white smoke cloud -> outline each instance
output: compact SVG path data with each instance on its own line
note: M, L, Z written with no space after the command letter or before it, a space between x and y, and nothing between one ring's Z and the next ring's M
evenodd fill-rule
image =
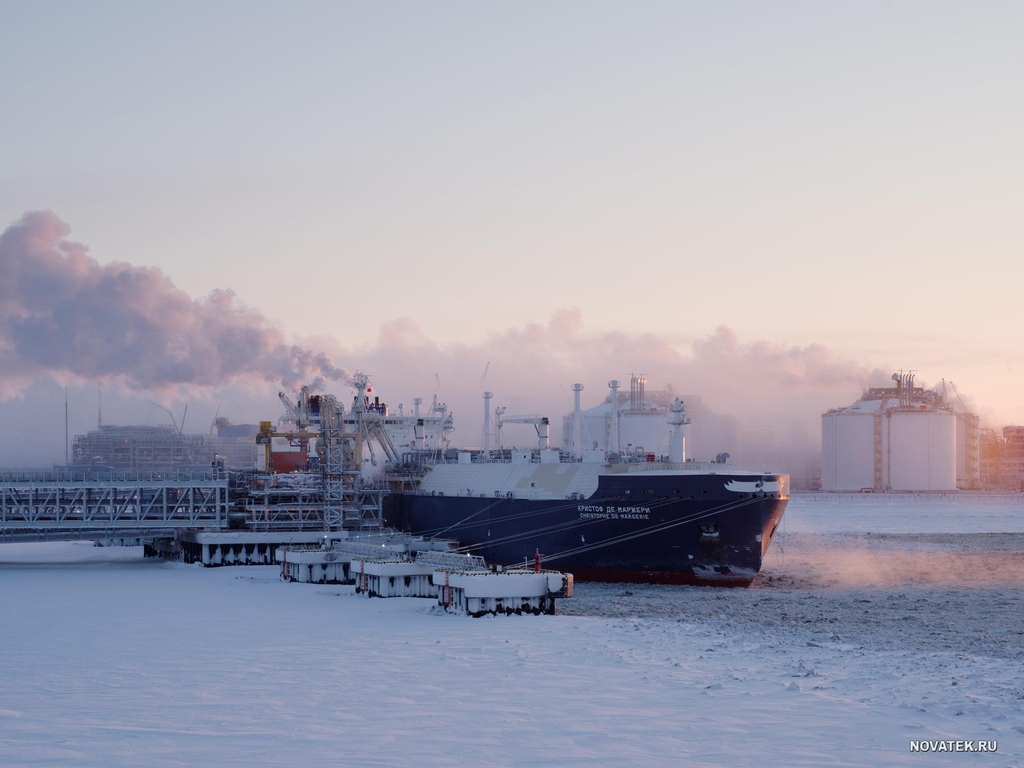
M203 299L192 299L159 270L120 263L101 265L89 255L86 246L66 239L71 229L51 211L28 212L0 236L0 397L12 397L40 376L115 381L132 389L158 391L184 387L220 387L236 381L255 380L294 386L301 382L345 379L347 374L323 354L289 344L259 311L243 306L230 290L216 290Z
M439 375L440 394L452 401L479 400L482 388L527 402L565 401L558 388L583 381L591 403L604 399L609 378L627 379L630 372L645 373L649 388L660 388L671 382L677 391L702 394L704 399L720 409L748 416L808 398L857 396L864 387L885 384L890 370L842 359L823 345L791 346L764 341L743 342L725 325L683 350L658 334L585 333L582 314L573 308L555 312L547 323L535 323L490 334L483 344L441 344L428 337L412 319L402 318L384 323L375 344L361 348L344 348L337 339L319 338L309 340L369 372L385 387L432 393L435 388L434 373ZM487 380L480 386L481 375L489 362Z

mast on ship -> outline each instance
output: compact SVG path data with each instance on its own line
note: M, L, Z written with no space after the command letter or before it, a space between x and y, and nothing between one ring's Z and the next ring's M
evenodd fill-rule
M489 405L492 395L491 391L483 391L484 411L483 428L481 444L483 461L490 462L490 443L492 428L491 428L490 405Z
M619 421L618 390L620 384L619 380L612 380L608 383L611 390L611 421L609 439L607 449L609 453L620 454Z
M572 454L574 458L582 458L581 441L581 424L582 420L581 401L581 393L584 387L580 382L573 384L574 400L573 431Z
M686 462L685 436L682 428L691 422L690 418L685 414L685 408L678 396L670 407L672 416L668 422L673 428L670 440L670 462L681 464Z

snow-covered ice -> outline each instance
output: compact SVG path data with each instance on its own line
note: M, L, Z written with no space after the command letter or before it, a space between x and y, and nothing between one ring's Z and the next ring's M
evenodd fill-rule
M0 545L0 722L0 764L49 765L212 764L610 766L633 765L1024 765L1024 502L842 499L794 498L762 574L750 589L577 584L575 598L559 602L559 616L468 619L441 614L423 599L361 599L350 588L283 583L271 567L205 569L142 559L139 549L104 549L80 544ZM910 754L910 739L999 740L997 754Z
M790 500L784 520L788 530L815 533L844 532L924 533L1024 533L1024 494L1013 495L955 494L797 494Z

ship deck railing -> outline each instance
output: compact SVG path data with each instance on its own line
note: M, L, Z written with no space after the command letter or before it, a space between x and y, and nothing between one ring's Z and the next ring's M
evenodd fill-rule
M435 566L439 570L449 569L474 571L486 569L486 560L480 556L474 556L467 553L462 553L438 551L425 551L417 554L416 563Z
M689 461L685 462L651 461L640 461L638 462L627 462L609 465L606 470L609 474L629 472L674 471L688 471L712 474L775 474L777 473L763 467L745 466L725 463Z
M730 474L734 473L751 474L777 474L777 471L755 466L747 466L727 463L690 461L684 462L654 461L627 461L613 464L603 464L605 473L610 474L632 472L669 471L686 471L715 474ZM576 459L559 462L565 464L573 463L580 464L584 461ZM487 462L493 464L512 464L517 462L503 461ZM539 460L521 463L540 464ZM457 462L438 462L438 464L456 464Z

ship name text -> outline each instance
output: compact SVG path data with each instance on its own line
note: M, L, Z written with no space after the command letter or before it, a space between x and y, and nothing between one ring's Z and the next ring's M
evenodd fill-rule
M579 505L578 509L581 519L626 519L649 520L650 508L645 506Z

